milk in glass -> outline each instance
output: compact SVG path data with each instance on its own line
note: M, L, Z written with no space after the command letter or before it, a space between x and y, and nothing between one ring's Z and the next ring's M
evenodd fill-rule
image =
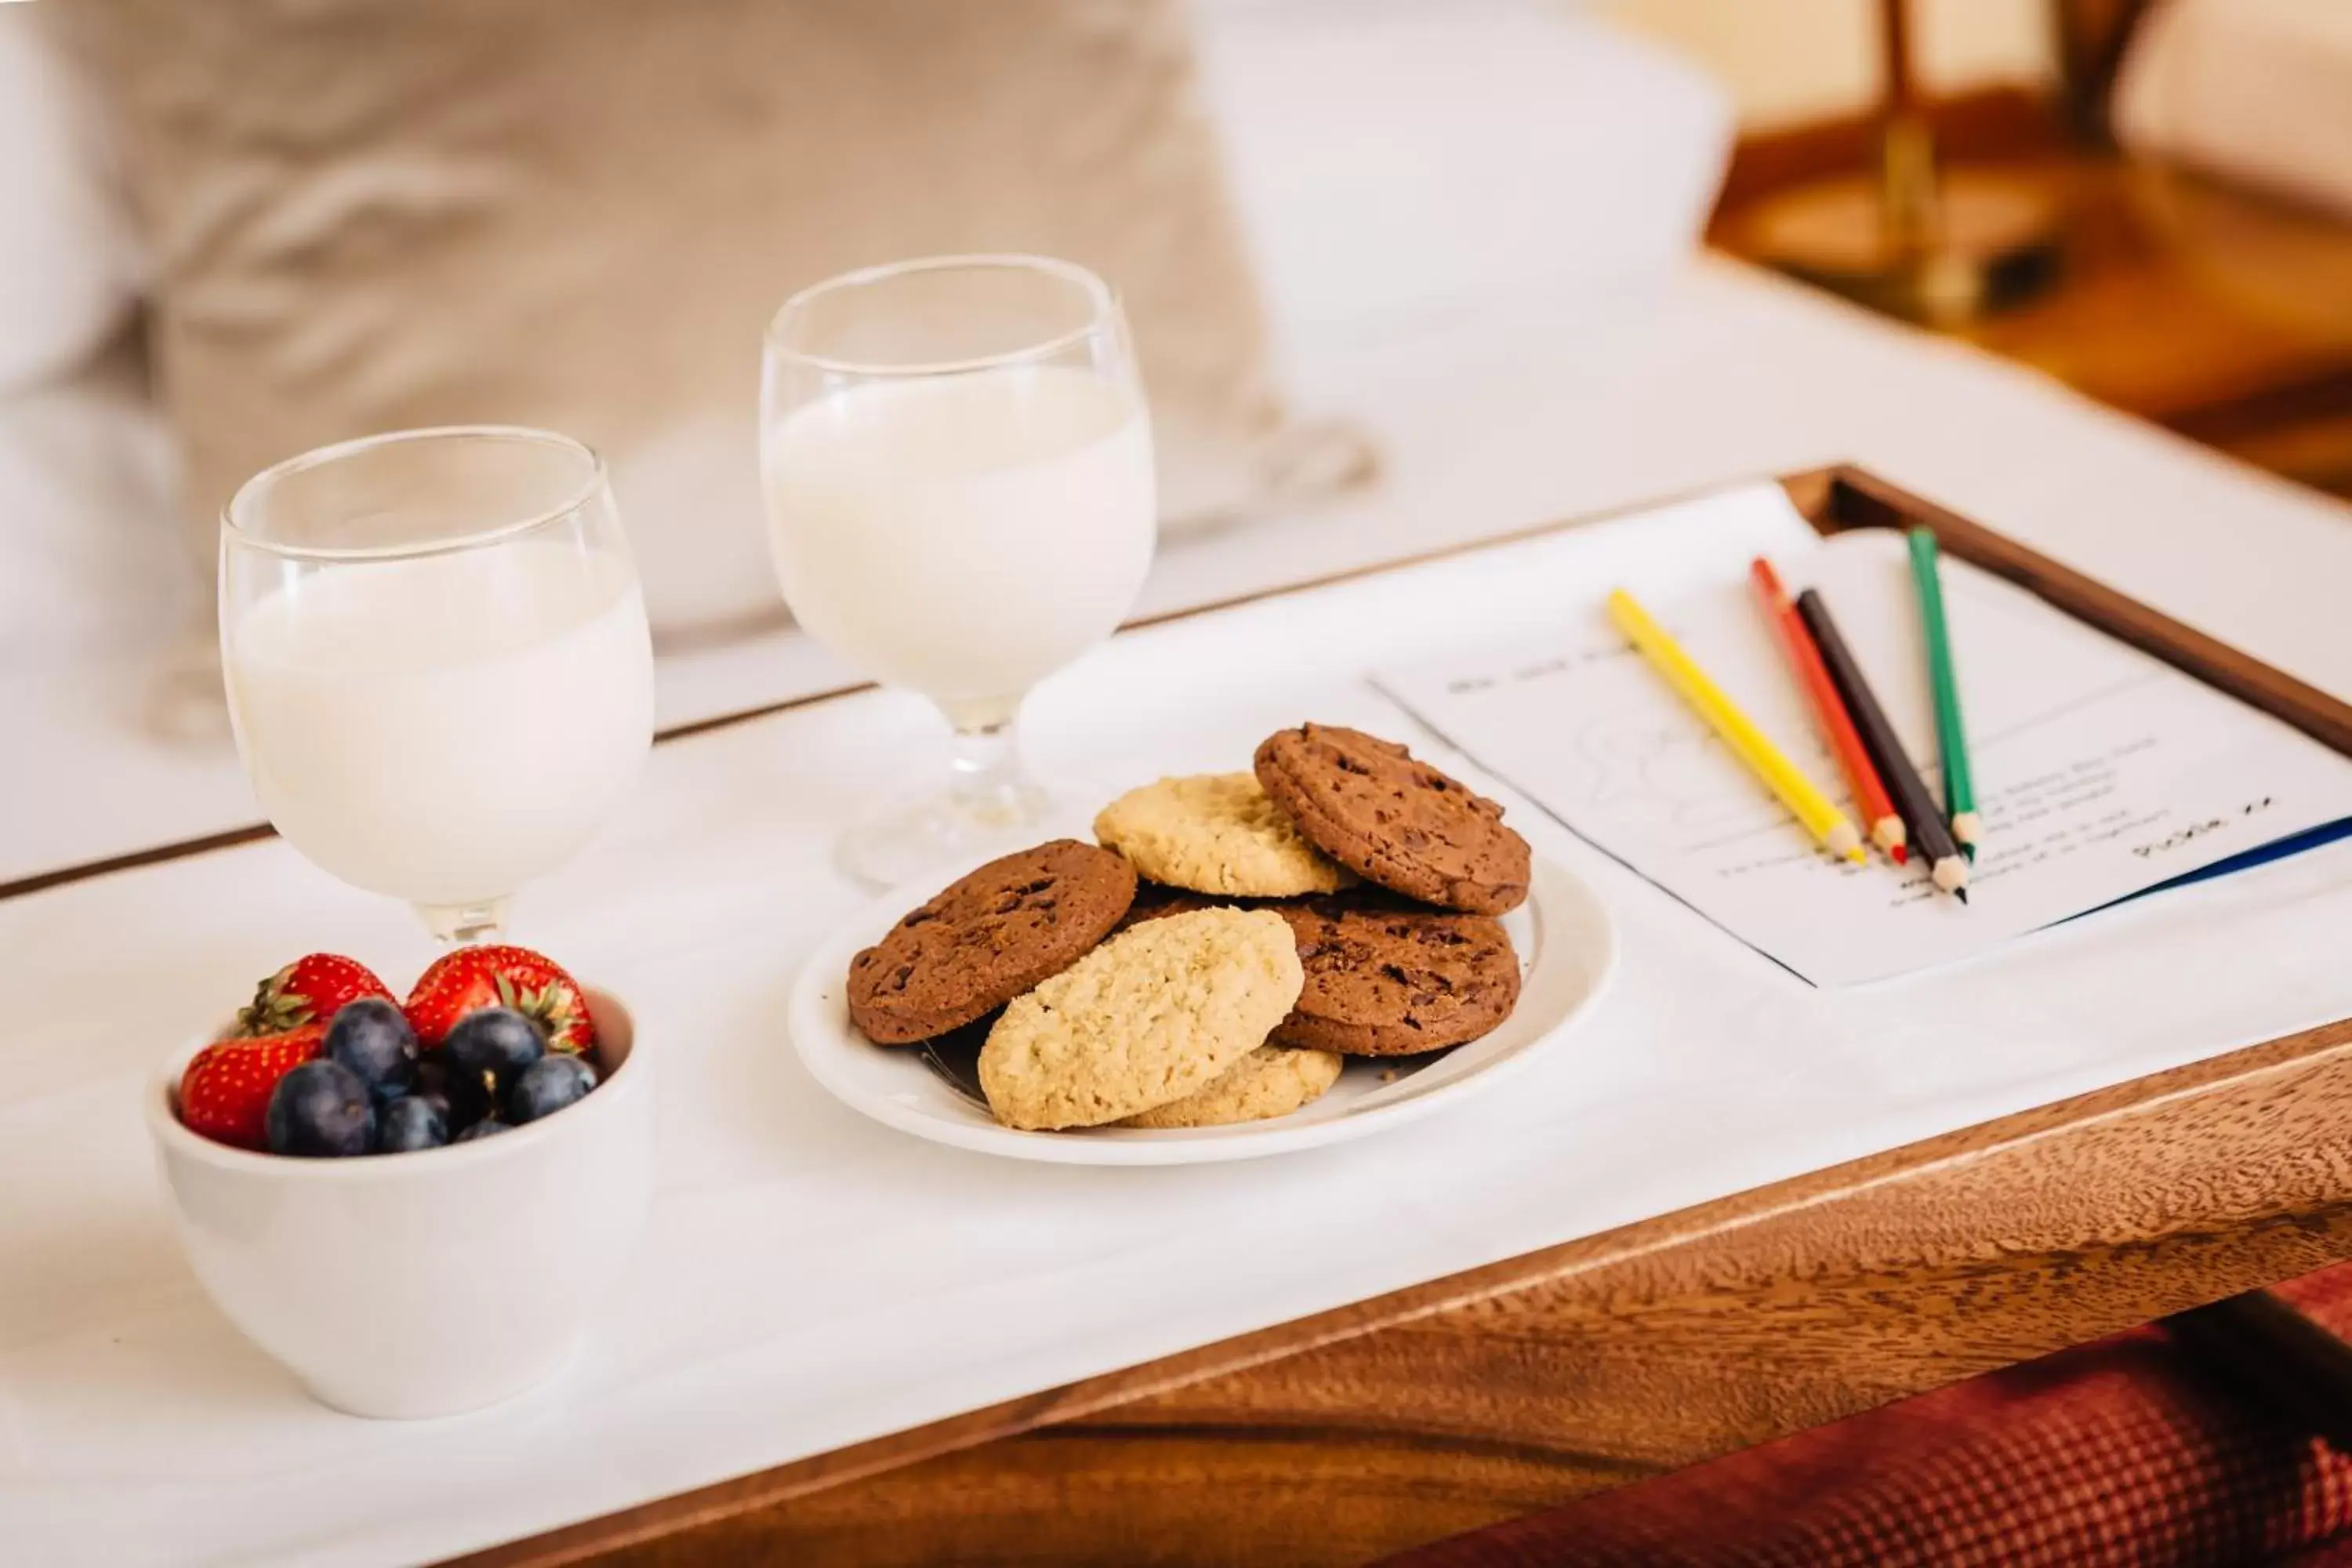
M646 750L654 709L647 626L638 584L625 559L563 541L541 538L297 574L246 606L225 637L226 689L248 772L268 817L309 858L352 885L427 905L457 905L504 896L575 853L634 783Z
M797 407L764 444L772 546L785 599L806 629L880 679L929 695L961 725L985 725L1009 718L1024 691L1108 635L1133 604L1151 559L1156 530L1152 448L1147 415L1131 389L1080 368L1011 365L955 374L868 381Z

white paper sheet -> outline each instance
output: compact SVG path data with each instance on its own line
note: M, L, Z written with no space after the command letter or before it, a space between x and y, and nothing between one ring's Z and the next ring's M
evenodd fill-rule
M1984 837L1966 904L1934 891L1920 857L1899 872L1877 856L1862 867L1831 859L1591 605L1577 605L1559 637L1382 672L1380 684L1430 725L1594 843L1778 962L1819 984L1853 984L1954 961L2291 836L2352 816L2352 760L1964 562L1946 558L1942 574ZM1868 531L1808 545L1779 560L1791 590L1818 586L1908 752L1935 790L1938 765L1931 689L1904 542L1891 531ZM1650 606L1718 684L1858 823L1861 816L1744 581L1748 554L1728 537L1720 551L1694 545L1682 593Z

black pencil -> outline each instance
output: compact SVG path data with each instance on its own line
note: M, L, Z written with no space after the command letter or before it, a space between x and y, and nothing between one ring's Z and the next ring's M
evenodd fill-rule
M1969 868L1931 795L1901 745L1817 591L1808 588L1797 597L1796 605L1855 725L1865 750L1908 827L1914 849L1927 861L1934 885L1966 900Z

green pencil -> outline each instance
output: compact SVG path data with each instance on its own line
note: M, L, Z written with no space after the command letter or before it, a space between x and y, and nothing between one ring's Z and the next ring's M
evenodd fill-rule
M1982 834L1975 802L1969 755L1938 574L1938 548L1932 531L1916 526L1907 533L1910 561L1920 605L1935 703L1944 789L1944 805L1954 839L1972 861Z

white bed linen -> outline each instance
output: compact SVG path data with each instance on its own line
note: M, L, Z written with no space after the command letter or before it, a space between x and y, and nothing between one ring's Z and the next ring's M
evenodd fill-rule
M1018 1165L918 1142L835 1105L800 1070L780 1031L794 965L861 896L829 870L826 844L840 818L892 779L920 715L900 698L871 693L659 748L639 797L596 848L523 901L525 932L631 1001L660 1078L659 1190L646 1252L583 1361L558 1383L506 1408L446 1423L373 1425L317 1407L211 1310L170 1240L137 1100L156 1056L232 1005L244 980L308 946L357 952L401 980L427 956L405 910L342 888L270 841L0 903L0 1542L52 1568L415 1562L515 1536L1339 1304L1889 1147L2352 1012L2337 935L2352 919L2352 843L2118 909L1938 973L1841 993L1811 990L1517 802L1514 820L1612 901L1625 949L1618 984L1583 1035L1531 1062L1514 1088L1370 1142L1253 1165L1131 1172ZM1264 732L1305 715L1413 733L1358 671L1458 637L1527 634L1683 548L1668 524L1610 525L1128 637L1040 693L1042 760L1123 781L1235 763Z

